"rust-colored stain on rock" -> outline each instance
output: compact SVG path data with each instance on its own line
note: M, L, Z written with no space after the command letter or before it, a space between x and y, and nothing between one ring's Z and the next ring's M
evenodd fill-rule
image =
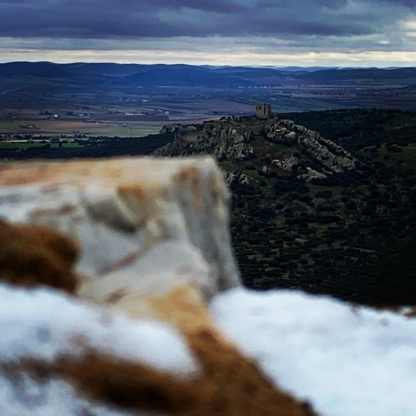
M190 379L175 377L169 374L160 372L143 364L119 359L91 351L79 359L63 357L51 364L27 360L24 364L25 370L42 378L58 376L70 381L84 395L100 402L118 406L123 409L137 411L153 411L166 413L175 416L261 416L312 416L316 415L307 403L300 402L274 386L259 370L255 363L242 355L237 349L206 329L202 329L185 335L192 352L197 359L202 371Z
M226 216L226 199L224 198L225 190L218 177L214 176L210 177L209 189L212 197L214 209L213 211L215 215L214 217L218 225L224 225Z
M183 332L191 332L197 329L204 328L213 326L212 320L198 288L191 285L183 285L174 289L165 295L158 297L147 297L145 301L152 309L156 317L172 324Z
M196 166L187 166L181 168L179 172L173 177L173 182L185 183L189 185L191 192L195 199L196 206L199 212L201 212L203 208L203 201L202 188L201 173Z
M65 290L71 293L75 292L78 279L71 270L78 255L78 248L73 241L50 229L38 226L20 225L13 225L0 221L0 279L13 284L31 287L41 284Z
M201 370L189 379L161 372L143 363L113 357L87 347L85 354L77 357L62 356L51 362L45 362L28 358L11 370L17 375L23 371L30 374L41 382L57 377L68 381L78 390L80 395L102 403L115 406L128 411L149 411L162 412L174 416L260 416L312 416L316 415L307 403L300 402L272 384L253 361L242 354L215 329L208 311L195 287L189 285L177 288L164 297L149 299L151 306L158 312L160 318L174 324L182 333ZM35 231L32 227L25 235L26 227L12 227L2 223L3 235L14 233L31 242ZM39 229L41 237L37 242L43 246L54 245L61 237ZM67 255L67 248L59 253L67 258L68 264L75 254L72 247ZM80 348L85 344L81 336L74 341ZM32 279L35 284L46 284L37 276ZM55 287L54 279L45 282Z
M128 196L133 196L137 201L141 202L145 201L146 197L146 195L145 191L142 186L138 185L133 185L135 186L120 186L117 190L118 195L124 198Z

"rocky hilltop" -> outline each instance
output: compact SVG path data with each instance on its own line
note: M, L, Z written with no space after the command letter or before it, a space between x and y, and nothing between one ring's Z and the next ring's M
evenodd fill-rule
M312 131L289 120L280 120L276 117L266 119L254 117L232 117L219 120L206 122L202 125L180 125L176 124L164 127L161 132L175 132L175 140L155 152L155 156L167 156L214 155L220 161L251 161L254 165L260 162L264 170L278 170L292 171L294 166L301 167L298 174L309 178L338 173L355 168L355 158L347 151L330 140L324 139L318 132ZM279 145L267 149L267 143ZM311 163L315 169L310 168Z
M183 156L206 154L215 156L224 172L232 193L233 201L231 219L233 245L245 285L256 289L285 288L300 289L315 293L325 293L351 301L370 304L416 304L414 272L416 265L413 254L416 247L414 232L416 224L416 171L386 158L376 158L364 151L347 151L333 140L328 140L315 131L261 110L258 117L225 118L200 125L168 125L163 129L175 135L175 140L157 151L158 156Z

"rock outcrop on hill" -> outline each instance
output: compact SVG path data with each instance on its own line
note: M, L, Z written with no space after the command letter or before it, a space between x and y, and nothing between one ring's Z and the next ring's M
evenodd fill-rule
M320 163L322 167L320 174L338 173L355 168L355 158L347 151L329 140L322 138L318 132L311 131L304 127L296 125L291 120L280 120L276 118L269 119L250 117L242 117L240 118L224 118L218 121L210 121L204 123L202 130L199 125L191 126L181 126L176 124L171 126L165 126L161 131L172 131L176 133L175 140L155 152L155 156L166 156L213 155L219 160L240 161L253 160L263 156L264 149L256 149L255 142L257 137L261 137L269 142L281 144L294 149L309 158ZM286 152L282 151L273 156L271 163L287 171L291 171L293 166L298 164L300 160L293 156L293 152Z
M228 121L215 121L205 123L202 131L197 130L197 125L194 130L189 131L189 126L183 126L183 128L175 127L176 136L174 141L159 149L153 154L157 156L171 156L175 157L179 156L200 155L213 155L222 160L226 159L229 160L250 160L253 156L253 148L250 144L250 131L246 131L244 126L240 126ZM170 127L164 127L161 131L165 130L169 131Z
M291 120L281 120L280 122L266 126L266 133L269 140L279 143L285 143L290 145L299 144L304 146L306 154L319 161L331 171L338 173L355 168L355 158L347 151L330 140L322 138L318 132L312 131L303 126L295 125Z

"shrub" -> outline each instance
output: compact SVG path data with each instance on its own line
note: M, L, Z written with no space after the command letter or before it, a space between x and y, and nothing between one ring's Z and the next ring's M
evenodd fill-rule
M329 199L327 198L332 198L333 192L329 190L324 190L326 191L318 191L315 196L318 198L324 198Z

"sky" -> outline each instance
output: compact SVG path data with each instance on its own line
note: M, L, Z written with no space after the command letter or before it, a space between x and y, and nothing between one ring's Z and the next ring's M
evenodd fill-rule
M189 64L271 66L339 66L343 67L374 66L382 67L399 66L416 66L416 0L163 0L0 0L0 61L107 62L132 63L185 63Z

